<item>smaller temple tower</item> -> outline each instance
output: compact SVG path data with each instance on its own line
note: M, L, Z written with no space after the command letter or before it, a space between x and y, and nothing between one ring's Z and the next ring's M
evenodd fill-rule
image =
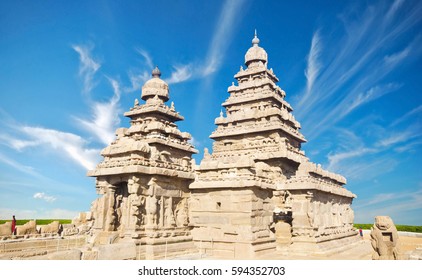
M189 185L194 179L191 156L197 152L189 141L191 137L189 133L181 132L175 123L184 119L175 109L173 101L170 106L165 104L169 99L169 87L161 78L160 70L156 67L152 72L152 78L143 85L141 98L146 102L141 106L136 98L134 105L125 115L131 119L130 128L119 128L116 132L116 140L100 152L104 159L94 170L88 172L88 176L96 177L96 189L100 197L93 202L91 210L94 214L95 223L93 229L96 236L96 243L134 241L138 247L138 255L150 259L160 258L173 254L191 250L193 246L189 223L188 211Z

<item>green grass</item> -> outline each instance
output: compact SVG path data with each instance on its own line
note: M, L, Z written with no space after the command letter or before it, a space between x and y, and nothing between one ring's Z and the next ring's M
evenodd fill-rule
M400 231L411 232L422 233L422 226L401 225L400 225L396 225L397 230ZM354 227L358 229L360 228L369 230L374 225L372 224L354 224Z
M49 224L54 221L59 221L61 225L62 224L70 224L71 222L71 220L67 219L37 219L36 222L37 225L45 225ZM18 225L22 225L30 221L29 219L25 219L23 220L17 220L16 224ZM0 224L7 222L12 220L0 220Z

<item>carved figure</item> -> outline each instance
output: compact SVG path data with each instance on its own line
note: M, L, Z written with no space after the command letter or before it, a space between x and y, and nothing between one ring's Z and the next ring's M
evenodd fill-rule
M141 212L141 208L145 203L145 197L141 197L134 195L130 195L129 199L131 203L130 210L130 219L131 219L130 223L136 227L144 223L144 218Z
M77 227L73 226L74 227L68 227L64 228L62 232L62 236L70 236L75 235L79 233L79 231Z
M377 260L388 260L399 259L398 236L397 230L392 220L389 216L375 216L375 222L371 230L371 244L374 250L373 254L372 259Z
M186 200L187 199L183 199L177 204L175 212L176 218L176 224L178 227L187 226L189 221L188 218L188 206Z
M32 221L29 221L25 224L21 226L17 226L16 229L16 235L36 234L38 233L36 229L36 221L34 220L30 220Z
M106 224L106 230L109 231L114 231L115 229L115 225L116 217L114 211L115 210L111 207L109 207L107 211Z
M168 227L172 227L176 225L176 224L173 212L172 198L171 197L167 199L165 205L164 214L167 228Z
M146 207L147 221L147 225L151 226L156 225L157 225L158 219L158 201L156 197L152 195L149 195L146 199Z
M7 222L5 223L0 225L0 236L7 236L12 234L12 231L11 226L12 226L11 222Z
M51 233L55 234L59 233L61 229L61 225L60 225L59 221L53 221L53 222L47 225L41 225L40 228L40 233L42 234L47 233Z

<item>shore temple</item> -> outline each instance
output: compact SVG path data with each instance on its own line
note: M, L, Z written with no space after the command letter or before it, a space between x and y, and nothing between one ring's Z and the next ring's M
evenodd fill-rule
M308 159L300 147L306 140L300 131L300 123L294 118L292 106L285 100L286 94L277 84L279 80L272 68L268 69L268 56L255 32L251 47L246 51L244 65L234 76L237 81L228 87L228 97L222 104L223 109L215 120L216 128L209 137L214 140L211 153L206 148L199 166L192 159L192 155L198 152L190 141L191 135L178 129L177 122L185 119L176 109L176 104L169 101L169 85L161 79L161 71L156 67L152 72L152 78L142 86L141 102L135 99L133 107L124 115L130 119L130 128L117 128L115 140L100 153L105 159L87 174L96 178L96 189L99 196L92 204L89 216L94 222L90 230L93 246L120 244L131 244L139 259L158 259L166 257L200 252L218 258L242 259L263 257L276 251L299 254L321 253L351 245L359 239L353 225L354 215L351 207L352 201L356 196L345 188L346 179L340 175L326 171Z

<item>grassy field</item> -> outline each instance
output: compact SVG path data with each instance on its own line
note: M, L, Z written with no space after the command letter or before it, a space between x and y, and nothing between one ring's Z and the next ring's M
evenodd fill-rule
M422 226L401 225L400 225L396 225L396 227L398 231L413 232L422 233ZM354 224L355 228L359 229L360 228L369 230L374 225L372 224Z
M71 220L67 219L37 219L36 222L37 225L44 225L49 224L54 221L59 221L61 225L62 224L70 224L71 222ZM17 225L22 225L26 223L31 220L17 220ZM8 221L12 221L10 220L0 220L0 224L2 224Z

